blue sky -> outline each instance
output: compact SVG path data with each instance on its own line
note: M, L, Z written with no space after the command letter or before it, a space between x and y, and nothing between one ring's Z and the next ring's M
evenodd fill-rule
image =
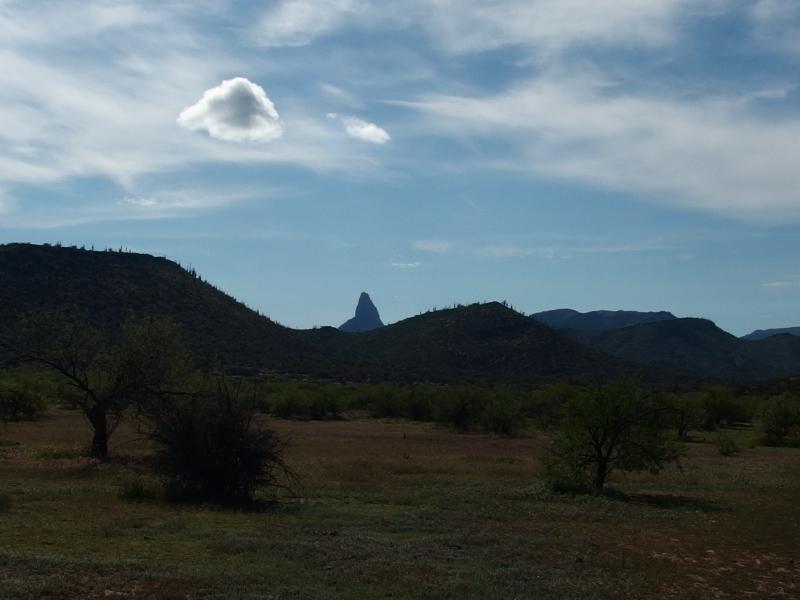
M0 1L0 242L29 241L130 248L173 258L287 326L338 325L351 315L359 292L370 291L386 322L456 302L505 299L525 313L552 308L670 310L681 316L706 316L733 333L800 323L800 3L793 0L418 0L148 1Z

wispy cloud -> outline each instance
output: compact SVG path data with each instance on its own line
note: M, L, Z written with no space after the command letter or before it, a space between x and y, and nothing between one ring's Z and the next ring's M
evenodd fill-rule
M422 263L417 261L411 262L392 261L390 264L394 268L405 270L410 269L414 269L420 267Z
M488 96L428 96L417 101L399 103L426 115L429 129L445 136L476 141L505 140L506 152L488 162L494 167L507 168L533 175L575 179L618 190L648 193L647 198L673 205L748 218L761 219L800 218L800 173L793 157L800 155L800 119L789 117L767 119L747 111L740 102L711 97L685 101L678 97L656 97L629 92L606 79L594 77L567 77L552 74L515 87L504 93Z
M437 239L427 239L423 240L419 240L412 242L411 247L419 251L442 254L449 252L452 249L453 245L450 241Z
M339 87L329 83L323 82L318 85L325 95L341 104L351 107L360 108L364 105L358 98L349 92Z
M588 44L660 46L675 41L682 16L713 13L728 4L730 0L709 0L701 6L690 0L560 0L494 0L490 2L466 2L462 0L399 0L389 5L373 0L284 0L266 10L252 31L255 42L267 46L301 46L346 27L405 29L419 30L427 34L433 45L448 53L474 53L508 46L527 47L549 54L577 45L584 46Z
M627 254L668 251L674 248L658 241L621 244L610 244L603 242L592 242L585 241L571 244L550 244L538 245L519 243L503 243L481 244L474 247L473 252L477 257L484 258L504 259L523 258L531 256L553 261L567 260L577 255L614 254Z
M62 228L98 223L167 219L196 214L253 200L284 194L283 190L245 187L229 187L217 189L196 187L180 189L160 189L149 193L127 195L114 199L83 204L78 212L70 205L59 205L42 210L18 211L9 214L0 224L0 228L42 230Z
M794 0L756 0L751 6L751 16L755 25L757 39L765 46L800 57L800 4Z
M800 278L792 278L790 279L780 280L763 283L762 287L769 289L778 290L787 290L800 289Z
M292 46L303 46L320 36L348 23L369 7L369 3L358 0L283 0L267 10L257 23L251 33L251 37L256 44L269 47Z

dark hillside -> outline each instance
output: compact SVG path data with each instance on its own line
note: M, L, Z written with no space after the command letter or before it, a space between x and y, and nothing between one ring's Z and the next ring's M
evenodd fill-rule
M669 369L683 370L734 381L762 380L800 374L800 338L787 335L779 336L756 342L741 340L717 327L713 322L703 319L686 318L636 325L631 327L609 331L570 331L575 338L599 350L625 359Z
M143 254L84 250L75 248L13 244L0 247L0 336L27 314L41 314L72 307L87 314L94 325L112 338L127 317L160 316L180 324L187 343L200 364L265 369L287 374L347 380L460 382L532 384L553 381L591 382L612 380L624 375L639 374L651 381L673 383L673 375L612 357L582 345L566 335L495 302L427 313L365 333L345 333L331 327L293 331L260 315L172 261Z
M93 324L111 336L127 317L158 316L169 318L182 327L186 340L199 362L210 363L218 359L228 366L263 366L273 364L283 367L295 362L305 347L293 332L258 314L172 261L143 254L24 244L0 245L0 331L9 328L24 314L41 314L66 307L74 307L87 313Z
M571 309L557 309L532 314L532 317L556 329L599 330L605 330L616 329L644 323L677 319L672 313L666 311L646 312L619 310L599 310L582 313Z
M544 325L495 302L425 313L370 332L344 335L328 344L328 352L352 363L354 374L387 379L457 381L513 381L530 383L560 380L583 382L603 381L644 370L585 347Z
M756 330L742 337L741 339L753 341L764 339L775 336L787 334L795 336L800 336L800 327L786 327L784 328L780 328L761 330Z

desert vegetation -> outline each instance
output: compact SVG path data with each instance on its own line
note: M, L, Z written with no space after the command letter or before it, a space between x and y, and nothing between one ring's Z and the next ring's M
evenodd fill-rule
M655 371L638 372L585 348L573 356L574 343L498 303L433 311L395 327L354 335L323 329L303 333L313 348L310 370L269 369L225 358L251 356L263 341L255 338L243 354L232 344L216 358L189 308L167 315L133 309L101 319L76 307L47 308L22 314L0 337L0 538L0 598L220 598L307 597L622 598L792 597L799 590L800 387L794 378L727 382ZM279 349L283 334L269 341L280 366L303 364L303 344ZM514 376L552 350L532 376ZM423 339L431 340L424 353L415 351ZM516 347L525 350L517 357L503 358Z

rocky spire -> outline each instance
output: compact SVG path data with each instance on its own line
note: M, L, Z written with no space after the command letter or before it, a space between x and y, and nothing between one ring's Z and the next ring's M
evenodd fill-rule
M377 309L366 292L362 292L359 298L354 317L343 324L339 327L340 331L355 332L367 331L378 328L383 326L379 313Z

